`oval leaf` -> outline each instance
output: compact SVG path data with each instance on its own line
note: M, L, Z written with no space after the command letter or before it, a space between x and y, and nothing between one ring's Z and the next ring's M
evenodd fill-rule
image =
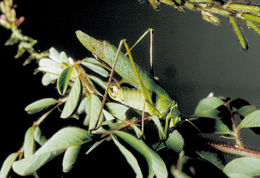
M111 136L113 140L113 141L120 151L124 156L127 161L134 171L136 175L136 177L141 178L143 177L140 167L136 159L133 154L122 145L115 137L111 135Z
M73 166L77 159L81 146L82 145L76 145L78 146L73 146L68 148L65 153L63 159L62 165L63 169L63 172L67 173L68 172L73 168Z
M24 157L27 158L27 157L32 155L33 154L35 150L35 145L34 138L35 126L34 128L33 126L29 128L26 132L24 142Z
M260 110L257 110L253 112L246 116L241 122L239 126L241 128L257 127L260 127Z
M102 112L99 119L98 117L101 107L101 102L99 98L99 97L94 94L93 93L90 97L89 108L89 113L88 111L89 119L89 130L92 130L96 128L97 127L99 127L103 120L103 114Z
M196 152L202 159L206 160L221 170L224 168L224 162L219 156L217 153L215 153L207 151L196 151Z
M233 173L245 175L250 176L259 176L260 174L260 160L259 158L249 157L241 157L243 158L238 158L233 160L230 162L225 166L223 171L228 175L233 174Z
M60 95L64 95L67 89L69 82L70 78L73 68L74 67L71 66L67 67L67 68L63 70L58 79L57 84L57 89Z
M13 170L18 174L23 176L30 175L36 171L45 164L49 161L63 152L69 147L83 144L92 140L91 135L87 131L80 128L74 127L68 127L62 129L55 134L39 149L32 155L26 158L20 160L13 163Z
M77 107L80 101L82 93L82 86L81 82L79 78L78 77L74 84L71 90L67 100L61 114L61 118L67 118L71 116L73 114Z
M109 74L107 70L106 70L102 67L99 65L94 64L85 60L86 61L82 62L83 65L89 69L106 78L106 76L107 78Z
M157 177L163 178L167 178L168 176L168 174L166 166L164 162L157 153L150 148L141 140L140 140L133 136L127 133L119 131L116 131L115 134L122 139L131 146L137 151L144 156L147 162L149 169L149 173L148 177L153 177L154 173Z
M34 138L35 140L38 144L43 145L47 140L45 136L43 136L39 127L38 126L35 130L34 134Z
M130 108L126 106L118 103L109 102L105 104L107 105L106 106L109 112L115 117L121 120L126 120L127 118L127 112L129 109Z
M85 154L88 155L90 153L102 143L107 139L103 139L99 141L97 141L89 148Z
M238 113L245 117L246 116L251 113L257 110L258 108L256 106L252 105L247 105L245 106L244 106L238 109Z
M46 86L53 82L53 81L58 79L58 76L50 73L45 73L42 78L41 83L42 81L43 86Z
M92 81L103 89L106 90L107 86L107 82L105 82L99 78L95 76L91 75L89 75L89 77Z
M26 110L28 114L33 114L41 111L48 108L49 107L57 103L58 101L56 99L50 98L43 98L45 99L41 99L34 102L28 105L25 109L25 112Z
M85 112L85 109L88 102L88 98L86 97L84 97L81 101L78 107L77 112L79 114L83 114L81 113Z
M208 117L218 119L221 118L218 116L219 112L217 109L220 106L225 103L219 98L215 97L208 97L203 99L202 99L197 106L195 110L194 115L197 117Z
M105 118L107 121L112 120L116 119L112 116L112 114L107 111L104 109L103 108L103 113Z
M179 153L183 150L184 144L184 140L181 134L176 130L173 131L173 132L169 134L168 139L166 141L167 146L171 149L178 153Z
M215 132L213 133L218 134L230 134L231 132L228 127L228 126L224 124L221 120L215 120L214 126Z
M9 155L5 160L1 168L0 174L0 178L5 178L7 177L10 170L14 161L15 161L18 156L18 153L13 153Z
M166 138L166 136L163 129L160 121L158 117L156 116L152 116L152 120L156 126L157 127L160 140L165 140Z

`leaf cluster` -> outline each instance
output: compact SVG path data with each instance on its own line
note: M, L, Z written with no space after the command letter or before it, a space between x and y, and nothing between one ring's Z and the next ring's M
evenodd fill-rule
M30 54L28 58L24 63L24 64L28 64L31 60L36 59L40 59L48 55L46 52L40 52L42 53L37 52L34 48L34 46L37 42L38 41L28 36L24 35L19 27L24 21L25 18L22 16L18 18L17 18L15 9L15 5L13 4L13 0L5 0L0 2L0 12L2 13L0 16L0 25L5 28L11 31L12 32L10 37L6 42L5 44L6 46L18 44L18 48L17 53L14 58L18 58L21 57L26 51Z
M220 21L219 16L221 16L228 19L233 28L235 34L243 50L248 50L248 44L245 36L241 27L237 21L239 20L244 23L247 27L253 29L260 36L260 26L259 28L260 20L260 6L256 4L253 4L249 1L229 1L225 2L221 0L159 0L161 1L153 0L147 0L154 9L158 10L161 4L166 4L164 5L170 6L177 10L181 12L185 12L185 8L192 11L198 11L202 14L202 19L213 24L217 26L220 25ZM145 2L139 0L141 3Z
M28 114L43 113L41 117L29 128L25 134L23 147L19 151L8 156L2 167L1 175L6 176L11 167L18 174L24 176L33 174L37 176L37 170L54 158L63 153L64 153L62 165L64 172L69 172L76 162L79 153L84 152L88 155L96 148L104 142L112 141L123 155L135 173L137 177L142 177L146 175L139 166L138 159L135 154L131 152L130 146L146 159L148 167L148 177L169 177L169 170L167 167L171 166L170 173L178 178L179 174L183 176L194 176L192 172L187 171L187 167L191 167L194 160L211 163L223 175L233 176L238 174L236 170L240 165L247 161L254 161L258 164L260 157L260 153L246 148L240 136L240 130L247 128L253 129L257 133L256 128L260 126L260 111L256 106L250 105L247 101L240 99L231 100L230 98L218 97L210 96L201 100L196 107L193 117L187 121L185 118L174 127L170 129L166 135L164 135L163 128L164 122L156 116L145 115L145 135L141 130L141 122L142 112L108 99L101 113L101 98L107 85L104 80L108 77L108 71L99 63L93 58L84 58L83 60L75 62L63 52L60 53L52 47L49 52L49 58L44 58L39 61L39 66L38 70L44 72L42 83L47 84L56 83L59 99L49 98L44 98L36 101L28 105L25 109ZM40 127L43 120L54 110L60 108L61 112L60 119L76 119L82 123L82 128L74 127L67 127L58 131L50 138L46 138L41 132ZM254 176L260 174L260 169L249 167L238 173L241 175ZM170 163L166 163L159 153L167 150L171 150L171 154L178 159L171 159ZM239 158L227 163L220 152L241 156ZM55 76L56 71L57 77L46 77L47 74ZM234 122L237 118L241 119L240 123ZM54 68L58 63L60 68ZM82 147L82 145L87 145L87 149ZM230 145L229 140L235 141ZM221 138L220 140L214 138L216 137ZM55 73L52 69L56 69Z
M43 73L42 82L44 86L55 84L57 91L57 98L42 98L28 105L24 110L29 114L42 114L38 119L35 115L35 122L26 131L23 145L18 151L9 155L4 162L0 171L0 177L7 177L11 170L22 176L32 175L38 177L37 172L40 168L56 157L63 154L62 167L64 173L71 171L81 153L89 156L96 147L104 146L103 142L112 142L123 156L137 177L185 177L202 176L205 171L201 169L205 165L216 171L218 175L232 177L251 177L260 175L260 152L247 148L244 144L241 134L243 129L250 129L259 135L260 119L260 110L243 99L233 99L222 97L208 96L199 102L191 118L184 118L173 127L164 132L165 123L163 118L145 113L125 105L110 98L102 102L106 90L108 85L107 81L111 68L95 57L87 57L80 60L76 60L70 57L64 52L59 52L53 47L41 56L35 57L38 61L37 71ZM192 1L180 2L161 0L161 2L172 6L180 10L184 7L194 10L203 11L206 20L218 25L218 21L211 14L232 13L227 15L235 29L235 22L233 18L238 18L237 14L244 16L251 15L254 8L258 6L235 3L223 4L212 1ZM55 110L60 111L60 119L76 119L81 127L71 126L60 129L49 138L41 130L44 120ZM10 18L17 19L11 15L12 0L1 1L1 10L6 18L1 25L8 29L19 26ZM228 162L223 158L223 153L239 156ZM140 155L145 159L148 169L146 173L140 164ZM120 85L119 77L113 77L113 84ZM153 7L157 7L156 1L149 0ZM143 117L144 129L142 131L142 121ZM29 49L34 49L32 44ZM28 50L30 54L35 53Z

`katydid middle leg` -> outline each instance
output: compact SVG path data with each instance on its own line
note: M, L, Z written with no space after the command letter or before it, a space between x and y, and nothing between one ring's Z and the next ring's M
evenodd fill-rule
M153 78L154 77L153 62L153 31L155 31L151 28L150 28L146 30L131 47L129 50L131 52L140 42L141 41L149 34L150 38L150 46L149 50L150 60L150 74ZM127 55L127 53L124 54Z

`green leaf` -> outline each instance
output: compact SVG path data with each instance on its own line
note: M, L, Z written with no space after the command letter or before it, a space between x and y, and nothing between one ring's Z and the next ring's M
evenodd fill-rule
M26 158L20 160L13 163L13 170L18 174L24 176L30 175L36 171L45 164L49 161L63 152L68 148L72 146L81 145L92 140L92 135L87 132L87 131L80 128L74 127L67 127L60 130L56 133L40 148L32 155Z
M112 135L111 136L113 140L113 141L120 151L124 156L127 161L134 171L136 175L136 177L141 178L143 177L140 167L136 159L132 153L127 149Z
M107 121L116 119L109 113L109 112L104 109L103 108L103 113L105 118Z
M221 120L215 120L215 125L214 126L215 132L213 133L218 134L230 134L230 131L228 127L227 128L227 124L226 126Z
M60 63L58 63L55 61L51 59L47 58L44 58L39 61L39 66L38 70L41 71L43 71L45 74L46 72L52 74L59 76L62 72L63 71L60 65Z
M149 173L148 177L153 177L154 175L161 178L167 178L168 176L168 174L166 166L164 162L157 153L147 146L144 142L129 134L121 131L116 131L115 134L126 142L131 146L137 151L144 156L147 162L149 169Z
M24 46L27 45L28 45L28 43L22 42L20 42L18 46L18 49L16 54L14 58L16 59L22 56L25 52L26 51Z
M233 27L234 31L236 35L243 50L247 50L248 49L248 45L246 40L239 25L236 21L235 17L231 16L229 16L229 20L231 24Z
M96 84L102 88L102 89L106 90L107 86L107 82L105 82L99 78L95 76L91 75L87 76Z
M254 21L252 22L260 23L260 17L258 16L253 15L249 14L243 14L243 17L247 20Z
M229 175L228 173L228 178L254 178L252 176L244 175L245 174L234 173L230 173Z
M189 178L191 177L185 174L185 173L180 170L176 169L171 169L171 172L175 178Z
M127 115L126 112L130 109L126 106L118 103L109 102L105 104L107 105L106 106L109 112L115 117L121 120L125 120L127 119Z
M173 150L178 153L179 153L183 150L184 144L184 140L181 134L176 130L174 130L174 131L170 133L167 140L166 139L166 143L168 147L169 148Z
M81 61L85 62L97 65L102 66L99 61L95 58L91 57L87 57L85 58Z
M47 140L45 136L43 136L39 127L38 126L35 130L34 134L34 138L35 140L38 144L43 145Z
M164 130L163 129L160 121L158 117L156 116L152 116L152 119L156 126L158 130L160 140L165 140L166 139L166 135L164 134Z
M92 130L96 128L96 127L98 128L103 121L104 115L103 117L103 113L101 113L99 120L98 122L98 117L101 107L101 102L99 98L99 97L94 94L92 94L89 99L90 100L89 103L89 113L88 111L89 119L90 119L89 122L89 130Z
M34 138L35 127L33 126L29 128L26 132L24 140L24 157L26 158L30 156L34 153L35 149L35 145Z
M260 127L260 110L257 110L247 115L241 122L238 127L243 128L258 127Z
M19 42L19 39L13 34L12 33L10 37L5 43L6 46L11 45L13 45Z
M202 99L197 106L194 113L194 116L199 117L208 117L218 119L221 118L218 116L219 112L217 109L220 106L225 103L219 98L215 97L208 97L203 99Z
M258 6L251 5L238 3L228 3L226 7L231 10L240 11L245 12L258 13L260 12L260 7Z
M55 80L58 79L58 76L50 73L45 73L42 78L41 83L42 81L43 86L47 86L48 85Z
M68 66L70 67L65 68L60 75L57 82L57 89L60 95L64 95L66 92L70 79L71 74L73 69L73 66Z
M226 165L223 170L224 173L228 175L236 173L236 174L240 174L250 176L259 176L260 174L260 160L259 158L249 157L241 157L243 158L238 158L233 160Z
M106 78L106 76L107 78L109 74L107 70L106 70L102 67L99 65L97 65L87 61L86 59L84 62L82 62L83 65L89 69Z
M88 155L90 153L102 143L107 139L103 139L99 141L96 141L88 150L85 154Z
M79 114L83 114L81 113L85 112L86 106L88 102L88 98L86 97L84 97L81 101L78 107L77 112Z
M7 177L9 172L12 167L13 162L17 159L18 155L18 153L11 153L5 160L3 163L3 164L0 171L0 178L5 178Z
M223 161L219 158L218 154L212 152L206 151L196 151L196 152L202 159L206 160L221 170L225 167L224 166Z
M254 111L256 111L258 108L256 106L252 105L247 105L245 106L244 106L238 109L238 113L245 117L246 116Z
M51 98L43 98L45 99L41 99L34 102L28 105L25 109L26 112L28 112L28 114L33 114L41 111L48 108L49 107L59 102L55 99Z
M61 118L67 118L69 117L73 114L77 107L80 101L82 93L82 86L81 82L79 78L78 77L74 84L70 92L67 100L61 114Z
M246 19L246 23L249 28L252 28L260 37L260 30L259 26L251 21L247 20Z
M67 149L64 155L62 164L63 170L63 172L67 173L68 172L73 168L73 166L75 163L77 159L81 146L82 145L78 145L76 146L72 146Z
M135 133L137 138L142 138L140 137L144 136L142 132L138 127L137 125L134 125L130 127L134 128L133 129Z

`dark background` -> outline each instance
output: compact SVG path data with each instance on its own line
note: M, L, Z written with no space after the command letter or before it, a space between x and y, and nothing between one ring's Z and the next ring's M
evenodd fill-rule
M184 115L191 115L198 101L212 92L217 96L228 96L232 98L243 98L252 104L260 106L260 78L259 74L260 68L259 38L253 31L248 29L242 24L244 31L249 43L249 50L245 53L240 47L230 25L225 18L221 18L221 25L217 27L202 20L200 13L188 11L184 13L179 12L174 9L162 5L160 11L156 12L147 4L141 4L136 0L94 0L90 1L78 0L70 1L52 0L38 1L29 0L25 1L16 1L18 16L25 16L25 21L21 26L23 33L39 41L35 49L46 50L53 46L58 50L64 50L70 56L77 59L92 55L76 40L75 31L79 29L99 39L104 39L117 46L121 39L126 38L130 46L145 31L150 27L154 29L154 67L155 75L160 78L159 82L177 101L180 109ZM17 151L21 147L26 129L31 126L35 116L25 114L24 107L35 100L46 97L57 97L59 93L55 92L55 86L45 87L41 85L41 74L32 75L36 65L32 63L24 68L22 65L24 58L13 60L17 47L4 46L4 42L9 38L10 32L0 27L0 46L2 102L1 133L1 163L9 153ZM109 143L83 159L84 165L77 166L74 170L85 174L94 173L96 178L100 175L116 175L121 176L119 169L126 167L124 177L130 177L134 176L123 157L118 157L118 150ZM136 63L149 70L149 41L147 37L133 52ZM74 124L74 122L60 120L56 117L50 117L42 126L46 125L47 135L51 136L55 130L69 124ZM73 175L62 175L61 166L61 158L57 158L40 172L50 173L56 177L68 177ZM252 148L256 147L256 140L244 139ZM255 136L249 131L249 136ZM112 165L113 169L107 169Z

